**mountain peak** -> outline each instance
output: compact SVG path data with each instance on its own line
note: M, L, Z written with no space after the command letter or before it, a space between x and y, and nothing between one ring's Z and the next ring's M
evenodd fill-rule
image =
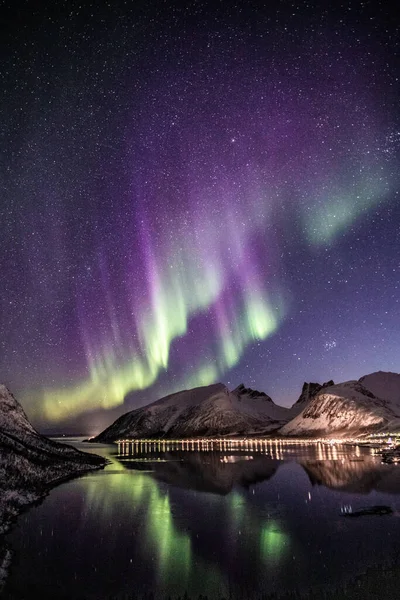
M248 396L251 398L261 397L268 401L272 402L272 400L265 392L261 392L257 390L251 388L244 387L246 386L242 383L231 392L234 394L238 396Z
M330 387L334 385L334 380L330 380L322 384L314 382L304 382L301 393L298 399L292 407L292 408L297 407L300 405L304 405L317 395L319 391L325 388Z
M396 404L400 404L400 374L390 372L378 371L361 377L358 381L365 388L378 397Z
M329 380L329 381L323 383L321 387L324 388L329 387L335 385L334 381L333 380Z
M10 391L4 384L0 384L0 405L2 406L6 405L15 407L19 406L18 402L16 400L13 395Z
M30 423L22 407L15 398L8 388L4 385L0 383L0 429L3 431L13 432L20 431L36 432Z

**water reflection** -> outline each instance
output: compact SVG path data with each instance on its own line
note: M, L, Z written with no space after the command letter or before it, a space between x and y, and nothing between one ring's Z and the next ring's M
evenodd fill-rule
M149 550L156 567L154 579L157 587L177 595L188 589L197 594L205 589L211 598L232 594L231 586L248 594L258 588L266 567L270 566L278 574L291 547L290 533L286 530L281 508L276 501L264 501L262 510L252 510L247 495L256 490L248 488L273 477L281 462L266 456L254 456L242 454L183 452L159 452L146 445L137 453L123 452L115 457L125 469L125 478L114 477L113 490L100 485L101 477L88 479L87 495L91 510L103 519L106 514L112 522L120 512L117 502L130 503L131 518L142 518L141 538L135 542L143 545L140 552L144 554ZM223 503L218 501L218 496L227 496ZM135 479L126 476L126 471L131 472ZM179 489L185 490L182 496Z
M400 469L395 465L382 464L374 449L344 444L323 444L285 443L281 441L247 441L241 445L219 440L213 444L206 441L161 441L127 441L119 443L116 457L127 469L151 471L156 479L180 487L221 494L227 494L236 486L247 487L262 481L266 481L273 477L280 465L290 461L295 461L303 467L313 485L324 485L328 488L346 490L350 492L367 493L375 488L396 493L400 486Z
M136 470L146 469L152 472L156 479L178 487L217 494L227 494L232 491L235 486L240 486L246 488L253 484L270 479L274 475L280 464L278 460L263 456L241 455L222 455L218 453L186 453L172 452L160 453L156 452L149 454L141 453L132 458L131 454L127 460L122 453L121 460L126 468Z
M400 466L381 464L372 450L347 446L284 444L255 445L239 450L228 446L218 450L207 448L194 452L169 443L168 448L147 442L116 447L90 446L91 451L104 453L112 462L104 472L94 473L56 488L43 504L22 517L9 540L18 557L18 567L10 578L6 598L27 598L32 588L38 596L65 598L123 598L134 592L139 597L152 590L156 598L177 597L185 592L196 598L201 592L209 597L250 598L283 590L306 589L340 582L364 569L370 564L383 562L400 554L400 535L393 535L399 521L392 515L348 520L339 516L342 505L390 504L396 514L400 491ZM46 579L40 576L46 563ZM394 494L388 501L387 492Z
M324 461L316 460L300 460L299 462L303 467L310 478L310 482L314 485L324 485L326 488L360 494L368 494L373 491L377 491L394 494L400 494L400 468L395 464L382 464L374 456L364 456L364 459L354 459L328 460Z
M204 449L200 452L186 452L179 443L167 445L168 450L161 451L159 442L125 443L119 446L118 460L128 469L140 470L144 468L152 472L156 479L184 488L222 494L227 494L236 486L247 488L252 485L272 478L280 466L289 461L294 461L301 465L307 474L312 485L322 485L328 488L360 494L367 494L374 490L394 494L400 493L400 467L396 464L383 464L372 448L363 448L337 444L333 445L316 443L305 448L301 446L281 443L232 451L227 448L216 451Z
M169 593L179 593L183 589L188 589L190 582L196 581L196 586L202 582L214 590L223 588L220 571L215 567L211 568L203 562L197 560L195 573L191 538L186 528L176 521L168 488L162 487L138 465L134 480L125 472L115 472L108 485L104 485L103 477L89 478L85 481L85 491L87 499L87 516L91 519L107 520L111 523L122 522L129 527L129 523L139 524L139 528L136 532L134 542L139 559L151 566L150 589L153 587L167 589Z

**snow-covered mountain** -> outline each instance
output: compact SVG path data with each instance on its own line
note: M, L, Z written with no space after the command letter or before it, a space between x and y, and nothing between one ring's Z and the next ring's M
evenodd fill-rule
M294 418L281 428L280 434L284 436L292 435L301 436L326 436L334 435L340 437L380 431L400 431L400 374L379 372L362 377L357 381L350 381L334 385L324 385L310 400L303 410Z
M304 383L300 396L290 409L276 405L265 393L247 388L242 384L232 391L220 383L179 392L160 399L151 404L124 414L92 441L109 443L122 438L166 437L173 438L225 435L259 435L277 433L282 436L332 436L343 437L381 431L400 431L400 374L377 372L362 377L358 380L335 384L332 380L325 383Z
M9 518L18 513L20 507L41 497L48 489L59 481L85 471L105 465L104 459L95 455L81 452L69 446L55 442L42 436L32 427L19 403L4 385L0 385L0 534L4 532L9 524Z
M323 388L328 387L334 385L333 379L327 382L322 384L309 382L304 382L301 393L298 399L295 403L290 410L290 419L291 419L298 415L308 404L313 397Z
M242 384L231 392L224 384L220 383L182 391L165 397L149 405L124 414L92 441L103 442L111 442L123 438L166 437L186 437L220 435L235 435L265 434L279 429L291 417L289 409L278 406L265 393L247 388Z
M53 441L39 434L30 423L23 409L5 385L0 385L0 461L10 453L21 458L27 459L43 467L43 472L48 465L50 471L56 469L59 462L60 471L67 473L69 469L76 471L81 463L83 469L89 465L104 464L104 460L94 455L81 452L72 447Z
M377 397L381 398L391 404L393 408L400 408L400 375L396 373L379 371L362 377L359 380L360 383Z

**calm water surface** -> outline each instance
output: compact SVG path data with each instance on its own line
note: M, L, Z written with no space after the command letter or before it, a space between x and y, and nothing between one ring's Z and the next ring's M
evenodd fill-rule
M194 598L203 593L210 597L256 598L274 592L328 588L345 582L370 566L383 565L396 561L400 555L400 466L383 464L366 449L338 446L333 449L319 445L307 447L273 446L262 452L158 452L143 448L136 453L118 454L117 447L82 444L75 440L77 447L110 457L112 463L103 471L92 473L55 488L43 503L20 517L7 541L14 551L13 568L5 590L5 598L80 598L95 599L140 597L152 591L156 598L176 597L186 592ZM388 505L394 510L393 515L350 518L341 515L342 508L351 506L353 510L374 505Z

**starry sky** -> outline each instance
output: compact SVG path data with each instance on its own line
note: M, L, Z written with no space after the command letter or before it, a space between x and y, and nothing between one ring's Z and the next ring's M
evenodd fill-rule
M221 381L233 388L241 382L270 394L275 402L288 406L298 398L303 381L348 380L379 369L400 371L400 216L398 163L400 144L397 15L386 2L348 2L330 8L326 2L253 2L71 1L40 7L37 2L6 3L1 23L0 222L0 378L17 395L35 425L43 430L98 432L122 413L177 390Z

